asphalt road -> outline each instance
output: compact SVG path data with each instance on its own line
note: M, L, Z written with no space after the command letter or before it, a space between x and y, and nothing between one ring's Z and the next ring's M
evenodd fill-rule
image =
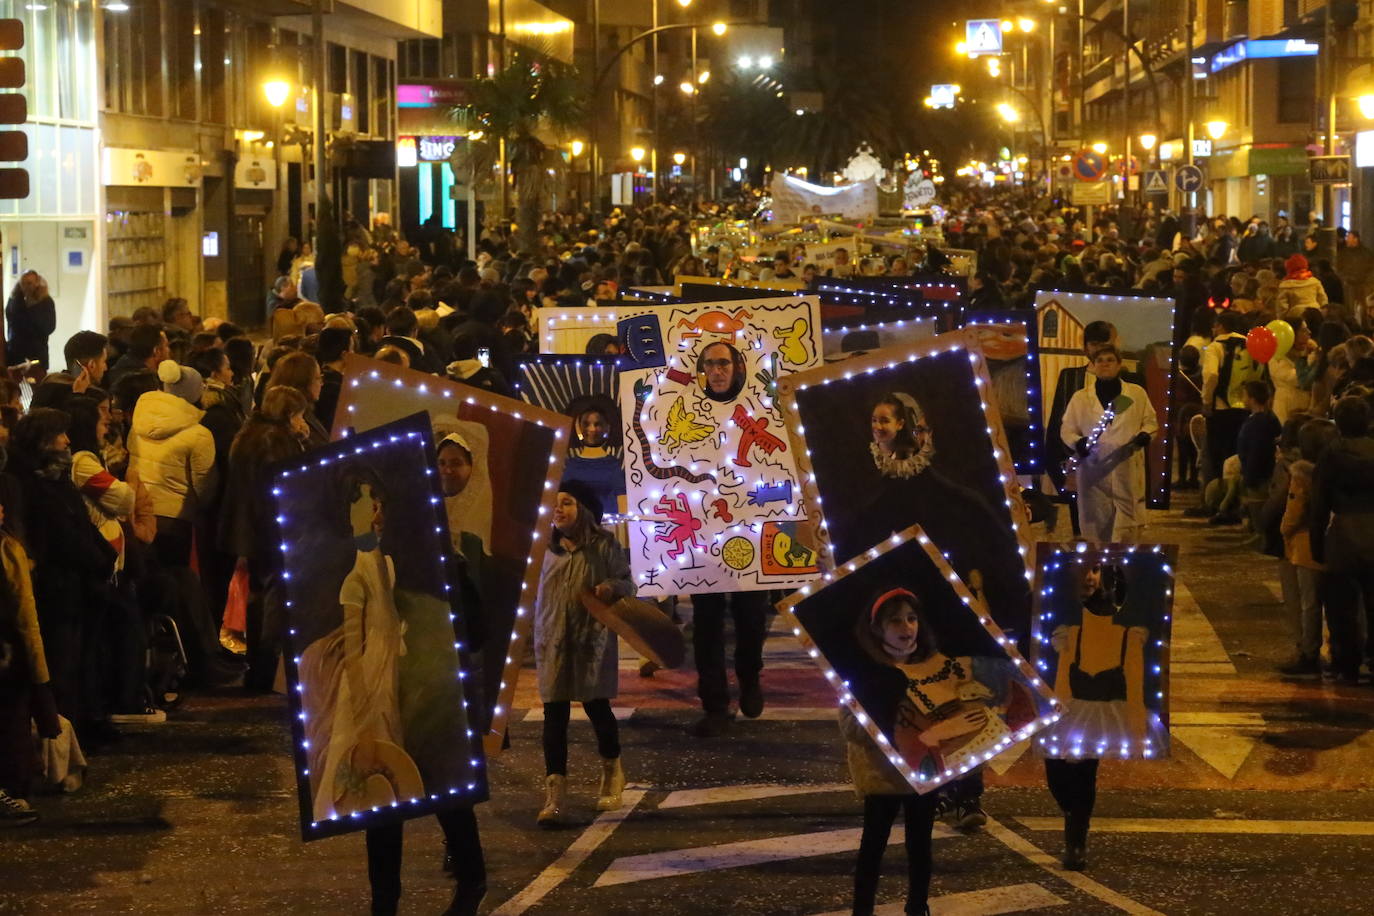
M1059 870L1059 819L1032 754L999 761L984 802L992 822L973 836L940 828L935 843L934 911L938 914L1049 913L1369 913L1368 879L1374 854L1374 792L1370 792L1374 688L1336 689L1273 677L1271 665L1288 651L1272 562L1245 551L1240 532L1215 530L1170 513L1159 516L1153 534L1184 546L1174 647L1174 753L1169 761L1105 765L1085 874ZM522 688L511 730L512 749L491 765L492 801L479 808L491 882L484 911L505 914L827 914L847 909L860 814L844 768L843 748L823 682L789 639L771 638L764 683L771 704L763 720L739 723L732 735L709 743L687 738L682 729L694 718L691 676L673 671L640 680L626 658L620 708L626 769L631 781L625 810L598 816L594 810L597 764L589 725L572 725L570 824L559 831L534 827L542 780L538 721L528 720L531 693ZM164 726L137 731L93 761L86 788L74 796L37 798L41 822L0 832L0 913L365 913L368 900L362 839L358 834L305 844L299 839L282 700L225 695L194 698ZM403 913L438 913L450 895L436 823L426 818L408 825ZM879 902L901 913L904 863L899 845L889 850Z

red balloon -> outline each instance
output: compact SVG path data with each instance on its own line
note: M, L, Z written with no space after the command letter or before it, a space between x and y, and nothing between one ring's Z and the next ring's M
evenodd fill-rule
M1246 344L1249 354L1258 362L1266 364L1272 359L1277 351L1278 343L1276 336L1265 326L1256 326L1249 331L1246 338Z

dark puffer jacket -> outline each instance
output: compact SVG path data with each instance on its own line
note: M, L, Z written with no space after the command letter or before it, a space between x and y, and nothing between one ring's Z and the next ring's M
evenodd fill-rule
M1313 483L1310 533L1313 557L1318 562L1325 562L1332 571L1351 571L1374 564L1374 438L1365 437L1338 439L1317 463Z

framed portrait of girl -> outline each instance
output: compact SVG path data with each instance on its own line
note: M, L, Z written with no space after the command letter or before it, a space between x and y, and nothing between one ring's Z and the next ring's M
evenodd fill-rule
M1057 714L1048 686L1017 652L1014 644L975 602L971 592L951 570L938 545L914 525L823 578L821 587L796 593L777 606L794 619L795 632L840 695L844 705L911 786L919 793L928 792L968 771L1052 723Z

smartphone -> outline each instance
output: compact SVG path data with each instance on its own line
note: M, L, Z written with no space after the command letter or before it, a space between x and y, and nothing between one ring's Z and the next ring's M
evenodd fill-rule
M477 349L477 357L479 361L484 368L490 368L490 349L485 347Z

